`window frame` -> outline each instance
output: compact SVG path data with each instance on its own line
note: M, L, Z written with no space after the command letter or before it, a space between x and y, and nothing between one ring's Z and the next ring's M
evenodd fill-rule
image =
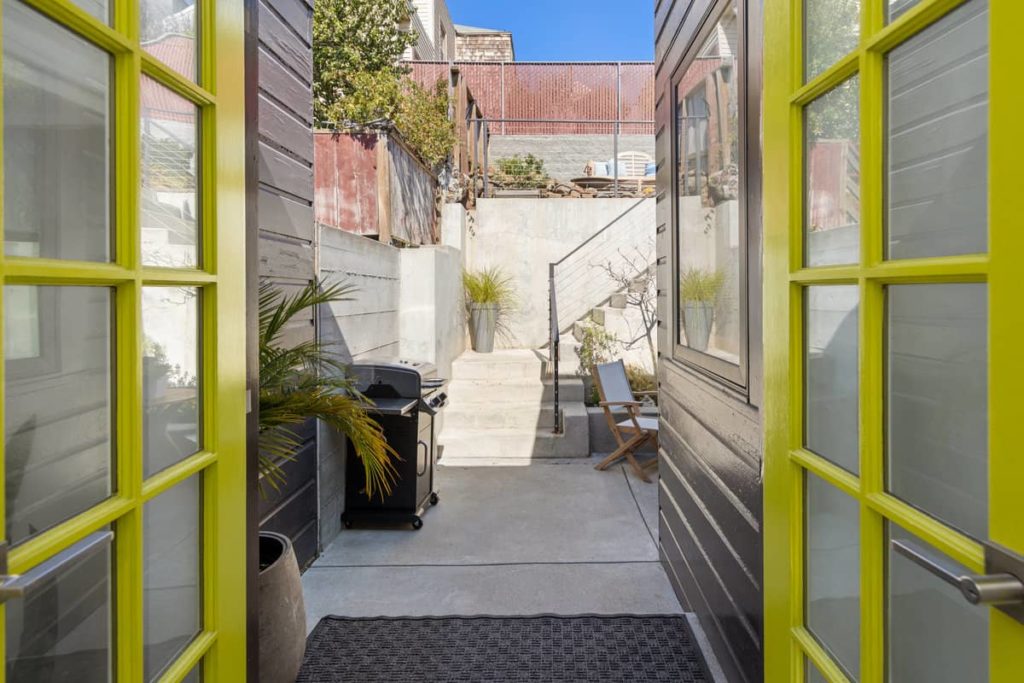
M671 343L669 357L674 361L709 378L746 397L758 393L751 378L751 332L758 328L760 319L758 274L752 272L758 261L750 257L759 249L759 153L759 121L758 92L760 77L754 71L759 65L749 59L752 36L749 28L753 13L745 0L716 0L709 5L704 18L669 80L670 94L671 201L670 254L671 276L668 294ZM738 124L739 210L739 361L735 364L714 355L693 349L681 343L681 321L678 286L681 270L680 247L680 185L679 173L680 155L678 110L685 96L678 91L681 82L720 20L735 2L738 13L737 18L738 31L735 80L738 103Z

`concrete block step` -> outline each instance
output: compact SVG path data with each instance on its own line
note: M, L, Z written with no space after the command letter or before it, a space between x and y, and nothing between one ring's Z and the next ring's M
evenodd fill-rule
M618 293L611 296L608 303L608 307L615 309L625 309L627 306L627 295L624 293Z
M462 460L505 458L529 460L537 459L589 457L589 421L585 406L581 403L569 403L563 411L564 434L553 434L550 426L532 429L496 428L463 428L448 420L439 441L443 447L443 463L450 465Z
M505 350L487 354L480 354L473 352L467 352L454 361L451 380L486 380L495 381L533 379L540 380L543 367L543 359L533 350Z
M499 458L526 461L541 459L589 458L589 440L568 434L554 434L549 431L541 430L531 433L520 430L462 430L444 437L441 441L443 449L442 464L450 466L469 461Z
M496 404L531 402L537 404L554 401L554 388L552 379L542 380L522 379L497 382L486 380L469 380L459 379L449 383L446 390L453 405L463 403ZM573 377L560 379L560 400L564 402L583 401L583 383L579 378Z
M522 429L527 430L552 429L555 423L553 403L523 402L490 403L453 401L445 411L445 421L448 428L469 429Z

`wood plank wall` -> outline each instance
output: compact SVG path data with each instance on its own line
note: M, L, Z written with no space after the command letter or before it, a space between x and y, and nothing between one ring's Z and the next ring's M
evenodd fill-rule
M658 202L657 212L660 312L661 325L659 333L662 420L660 541L662 560L685 609L697 614L729 681L755 682L763 679L762 651L761 420L759 412L761 379L759 226L760 186L757 164L760 78L760 0L746 0L749 22L747 59L748 107L753 117L745 129L754 131L753 144L748 145L748 197L750 308L749 388L741 393L673 359L672 346L677 319L672 310L675 279L672 254L673 206L673 105L672 80L714 3L709 0L659 0L656 4L656 50Z
M261 278L269 279L287 292L293 292L315 277L313 201L312 72L312 0L258 0L258 181L259 271ZM307 566L318 554L316 455L315 425L311 421L302 431L304 445L295 462L286 464L287 486L260 500L261 528L286 534L293 540L300 565ZM314 316L311 312L288 329L287 340L294 342L313 338L315 333Z

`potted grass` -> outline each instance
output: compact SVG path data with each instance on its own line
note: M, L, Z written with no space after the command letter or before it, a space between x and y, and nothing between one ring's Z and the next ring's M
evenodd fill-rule
M499 331L507 331L507 317L516 307L516 297L511 278L499 266L476 271L463 271L463 280L470 331L472 350L481 353L493 353L495 336Z
M259 414L259 459L261 495L268 495L267 489L278 490L285 482L284 464L294 459L302 444L294 430L314 416L347 436L366 470L367 496L389 493L396 474L392 459L397 456L387 443L378 423L367 413L371 403L356 391L342 361L316 339L291 346L282 343L285 327L299 315L321 305L350 300L355 288L344 284L324 286L314 282L295 294L287 295L265 282L259 290L259 348L260 370ZM259 542L259 683L291 683L299 673L305 649L305 613L299 567L289 537L261 531Z
M682 304L683 325L688 346L695 350L703 352L707 350L715 315L715 307L724 285L724 274L719 271L710 271L698 268L691 268L683 271L680 278L680 300Z

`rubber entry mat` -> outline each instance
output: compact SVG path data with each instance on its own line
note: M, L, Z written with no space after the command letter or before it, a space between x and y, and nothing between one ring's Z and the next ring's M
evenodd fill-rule
M305 660L297 683L512 682L522 681L567 683L634 682L710 683L702 656L684 616L544 616L516 617L477 617L323 618L308 638Z

